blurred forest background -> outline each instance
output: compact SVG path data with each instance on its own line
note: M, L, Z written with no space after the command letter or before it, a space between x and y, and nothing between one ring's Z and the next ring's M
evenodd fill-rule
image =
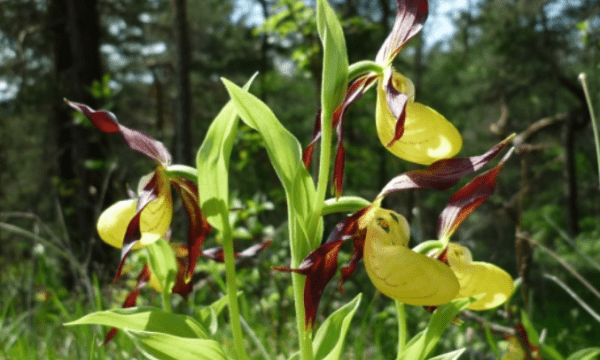
M0 358L129 358L137 353L123 334L106 347L94 347L107 329L88 327L65 328L61 324L94 310L120 306L137 272L116 284L111 283L120 252L99 241L94 225L99 213L113 202L127 198L127 187L136 188L139 177L153 170L151 162L126 147L121 137L102 134L64 105L63 98L112 111L125 126L145 131L168 145L177 162L193 165L196 152L210 123L229 98L219 78L223 76L241 85L256 71L260 73L252 89L304 145L310 143L318 101L321 59L312 0L0 0L0 325ZM479 315L468 314L445 334L440 348L469 347L464 359L491 359L501 354L524 309L541 339L564 356L589 346L598 346L600 327L600 268L600 201L598 173L590 119L578 74L585 71L596 108L600 102L600 0L430 0L430 17L423 30L399 55L394 66L416 83L417 100L436 109L454 123L465 139L460 157L480 154L510 133L517 132L516 151L500 175L497 193L473 214L452 238L471 247L476 259L496 263L522 282L508 306ZM232 216L240 249L267 236L275 243L257 258L241 263L242 314L271 354L291 354L296 345L290 275L275 273L269 267L289 264L284 211L284 195L256 132L240 128L229 169L236 213ZM357 194L370 200L392 176L416 167L396 159L379 144L374 124L374 90L350 108L345 128L347 156L345 195ZM317 321L362 291L365 297L346 343L349 359L391 359L395 352L396 330L393 302L378 295L362 270L346 283L344 295L333 284L326 289ZM395 2L389 0L332 0L344 26L350 62L373 58L394 22ZM391 196L386 205L407 216L412 228L411 246L435 236L437 218L452 193L418 191ZM175 308L188 313L221 297L220 265L199 261L194 297ZM423 309L410 307L408 319L412 333L424 325L429 315ZM173 239L182 239L186 226L183 220L173 225ZM152 290L144 290L142 304L160 300ZM326 232L342 217L327 217ZM568 286L580 299L576 301L561 285ZM135 256L127 262L134 269L138 261ZM228 329L221 323L226 342ZM451 26L442 32L440 22Z

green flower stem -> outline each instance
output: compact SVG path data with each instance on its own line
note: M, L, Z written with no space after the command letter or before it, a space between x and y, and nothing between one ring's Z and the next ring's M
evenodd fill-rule
M338 213L342 212L351 213L355 212L364 208L367 206L371 205L371 202L363 198L355 196L344 196L337 199L333 198L325 200L321 213L322 216L334 213Z
M400 359L401 354L404 352L406 344L407 337L406 316L404 304L398 301L395 301L396 305L397 314L398 322L398 350L397 359Z
M164 288L161 292L162 298L163 309L167 312L171 313L172 312L170 300L171 300L170 292L169 290L165 291Z
M332 106L326 107L324 105L321 120L321 131L320 154L319 169L315 200L314 200L312 216L308 224L309 228L308 234L309 238L314 238L324 204L329 178L329 173L331 161L332 133L332 125L333 109L326 110Z
M231 328L233 333L234 345L238 360L248 360L248 356L245 349L241 325L238 302L235 265L234 249L232 235L228 220L224 218L223 237L223 244L226 273L226 279L228 302Z
M174 165L169 165L165 170L166 175L170 178L175 176L179 176L184 178L197 184L198 182L198 173L197 169L186 165L176 164Z
M292 275L294 299L296 316L297 327L300 345L301 359L304 360L313 360L312 341L312 334L311 329L305 327L304 290L305 277L302 275L293 273Z
M594 140L596 149L596 153L598 165L599 176L600 178L600 137L598 131L592 102L589 93L585 73L581 73L579 76L579 79L582 84L586 100L590 114L593 132L594 136Z
M292 279L297 331L299 339L300 354L302 360L313 360L312 345L312 334L310 330L305 327L304 289L305 280L305 276L296 273L292 273ZM300 242L302 239L298 237L298 232L296 220L297 217L292 204L288 203L287 207L289 230L290 242L291 262L292 268L297 268L306 254L306 249Z
M379 74L383 73L384 68L379 64L373 61L367 60L363 60L365 61L360 61L353 64L349 66L348 72L348 76L349 82L361 75L369 72L373 72L379 75Z

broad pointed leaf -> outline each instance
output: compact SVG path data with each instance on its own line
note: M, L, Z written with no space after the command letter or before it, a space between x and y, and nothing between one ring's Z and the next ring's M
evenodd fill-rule
M435 310L426 329L414 337L407 345L403 353L398 356L397 360L424 360L433 349L438 342L447 327L458 313L463 310L472 302L476 301L476 298L466 298L454 300L439 307Z
M195 320L188 316L170 313L153 307L133 307L124 309L117 309L95 312L87 315L77 320L65 324L65 326L94 324L115 327L122 329L130 329L164 333L189 339L196 338L204 339L208 338L206 330Z
M466 348L462 348L454 351L439 355L429 359L430 360L456 360L465 352Z
M323 114L332 114L341 102L346 91L348 80L348 61L346 45L342 27L334 11L326 0L317 0L317 27L323 48L323 62L321 94L321 103L324 110Z
M136 288L128 294L121 308L128 308L135 307L137 300L137 296L139 295L140 291L150 280L151 275L149 266L145 265L137 279L136 284ZM119 328L113 327L107 334L104 340L104 344L105 344L112 340L117 333Z
M313 351L315 360L339 360L342 353L342 349L350 323L361 301L362 294L358 294L354 299L331 314L321 325L315 334L313 340Z
M146 248L149 254L149 262L152 272L158 279L161 288L163 292L170 293L176 281L177 271L177 263L173 251L165 239L160 239L154 243L147 246Z
M217 341L202 339L193 339L162 333L129 329L125 331L131 338L138 349L151 359L170 360L192 359L197 360L228 360L221 346Z
M583 349L575 352L568 357L567 360L590 360L597 359L598 356L600 356L600 348L598 347L591 347L589 348Z
M202 209L210 224L218 230L222 232L225 225L223 221L229 218L229 204L228 171L230 158L239 122L239 118L234 104L231 100L223 108L211 124L196 157L198 173L198 189ZM255 75L245 84L244 89L248 90L256 75Z

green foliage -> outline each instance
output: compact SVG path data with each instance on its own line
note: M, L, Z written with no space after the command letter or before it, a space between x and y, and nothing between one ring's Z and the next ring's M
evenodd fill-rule
M163 333L185 338L209 339L208 333L204 327L194 319L184 315L173 314L162 310L151 307L136 307L134 308L116 309L96 312L89 314L74 321L64 324L68 326L94 324L102 325L124 329L143 330L149 332Z
M147 246L149 264L153 274L156 276L161 287L163 295L166 299L167 304L171 290L175 284L177 273L177 265L174 254L168 242L161 238L157 241Z
M550 248L598 288L597 269L581 255L596 260L600 254L597 164L593 161L594 145L575 77L582 70L590 76L592 103L597 102L599 35L595 0L565 4L559 1L482 0L459 12L454 7L456 34L431 46L425 26L424 47L412 41L398 57L398 68L415 80L417 99L439 110L462 131L466 145L461 155L473 155L488 147L503 133L525 133L536 121L566 112L567 117L532 133L505 168L495 197L465 223L455 240L470 244L477 259L491 259L518 277L517 269L528 271L521 282L529 300L526 305L520 287L506 308L481 314L477 323L464 317L462 326L448 326L457 308L430 315L421 308L407 308L408 328L418 333L405 353L425 359L437 343L438 359L501 357L507 343L486 325L493 322L512 329L525 306L531 315L521 317L528 335L546 359L593 359L600 355L597 343L598 324L569 297L543 278L544 273L556 274L576 290L582 287L556 260L534 248L530 263L516 261L515 230ZM310 228L316 189L310 174L300 163L301 148L309 142L315 114L322 103L334 109L345 91L348 60L372 59L390 24L379 1L318 1L316 11L301 0L265 1L267 18L259 35L241 20L232 23L233 1L203 0L188 7L191 46L194 147L201 145L197 160L199 193L205 215L218 231L207 242L220 240L224 228L232 227L234 239L260 239L271 235L275 243L259 258L238 261L236 285L243 288L239 312L258 340L246 342L250 359L288 358L297 348L293 284L287 274L273 273L271 265L290 265L289 240L299 239L296 257L301 260L344 215L366 205L389 178L413 167L390 159L379 143L373 125L374 96L371 91L349 109L344 127L347 154L345 192L358 196L324 204L324 230ZM167 323L179 324L190 339L162 327L146 328L141 313L125 336L118 336L106 346L96 346L105 335L99 326L61 326L72 319L101 314L101 308L119 306L136 283L130 274L119 284L109 283L114 263L95 260L104 254L118 261L118 252L106 246L75 256L64 249L78 249L90 239L66 236L71 225L63 217L78 215L75 206L62 206L56 200L83 192L95 194L96 215L112 200L125 198L127 186L151 168L124 152L119 139L80 152L84 171L95 170L104 186L80 188L81 176L68 180L56 176L59 157L71 148L52 135L58 128L51 118L71 78L54 74L58 56L55 30L62 20L50 11L59 1L7 0L0 7L0 41L2 45L0 87L0 253L0 358L33 359L127 359L135 357L185 358L171 348L217 359L232 355L231 344L230 317L222 314L227 302L223 265L200 260L194 277L195 291L186 304L178 296L168 300L176 313L197 313L197 320L183 320L151 307L148 312ZM101 56L105 66L102 78L81 87L81 96L91 95L130 126L148 133L170 146L174 126L171 102L176 93L172 72L171 9L169 1L107 1L99 6L102 34ZM395 311L386 298L376 294L360 268L345 284L345 295L326 287L317 322L322 324L313 341L316 358L329 355L341 358L389 359L397 341ZM432 238L446 195L420 192L389 198L388 205L410 218L413 241ZM578 233L570 233L566 197L566 122L573 120L575 127L574 155ZM165 241L150 247L152 267L164 290L171 289L174 265ZM255 96L232 85L244 81L259 68ZM145 288L140 294L140 303L160 306L160 296ZM147 258L136 255L126 264L131 275ZM185 229L175 216L172 241L180 240ZM597 298L582 289L579 294L588 304L597 304ZM325 72L321 71L318 31L323 42ZM350 246L343 245L339 262L350 260ZM70 131L79 125L78 118L63 117ZM110 310L110 316L132 314L139 310ZM77 142L94 143L96 135L76 137ZM118 316L104 321L128 325L132 318L117 320ZM223 75L232 81L224 88L218 80ZM363 306L351 296L364 292ZM285 189L277 187L273 167ZM98 274L99 282L93 285L89 274ZM442 3L430 1L432 12ZM13 87L17 95L4 97Z
M407 344L403 352L398 355L397 360L406 360L411 359L420 360L424 360L437 344L440 338L448 326L459 312L465 309L471 303L478 299L473 298L455 299L454 300L437 308L433 314L426 329L414 336Z
M200 202L205 215L212 226L221 231L228 225L229 209L229 178L228 174L230 158L239 120L234 104L229 101L213 121L199 150L196 158L198 173L198 186ZM254 77L245 86L246 91L250 86Z
M346 304L328 316L326 320L321 325L314 335L313 344L313 351L316 360L336 360L340 359L342 352L342 348L352 319L362 299L362 294L359 294L350 302Z
M600 354L600 348L587 348L578 351L570 355L567 359L568 360L591 360L597 358Z
M347 88L348 76L348 59L345 39L341 25L335 13L326 0L317 0L317 27L323 48L323 60L321 102L323 109L323 114L332 114L344 97Z
M157 333L146 331L127 329L125 331L142 353L151 359L172 360L184 359L213 360L228 360L219 343L213 340L185 338L164 333Z

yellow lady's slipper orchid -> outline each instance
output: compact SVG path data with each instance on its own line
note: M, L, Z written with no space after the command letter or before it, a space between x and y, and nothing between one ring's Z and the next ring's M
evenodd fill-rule
M198 258L201 254L201 247L211 228L199 206L197 184L186 176L174 173L168 173L172 158L164 144L145 133L120 124L114 114L105 110L94 110L83 104L72 102L65 99L67 104L87 117L98 130L108 134L120 134L129 148L145 155L156 163L156 170L141 179L138 187L137 198L118 202L103 212L98 220L97 229L101 238L110 245L121 249L121 258L115 280L120 277L124 262L132 250L149 244L164 236L170 226L173 211L172 204L171 185L179 193L190 223L187 236L188 257L186 273L186 283L190 280Z
M156 174L158 194L157 198L153 200L142 210L140 218L140 229L141 237L139 241L134 245L132 249L137 249L154 242L163 236L169 230L173 212L173 203L169 181L162 170L158 168L155 173L149 175ZM97 223L97 227L98 233L103 241L112 246L118 248L122 248L126 232L129 224L137 212L138 199L130 199L117 202L104 211L100 216ZM140 182L143 183L145 179Z
M376 119L377 132L380 140L388 150L398 157L414 163L428 165L440 159L452 157L458 153L462 146L462 138L457 129L443 116L433 109L427 106L414 101L415 92L413 83L408 79L390 68L386 72L392 72L392 81L395 89L408 97L405 107L404 129L401 138L394 140L398 119L391 111L386 98L385 82L380 80L377 86Z
M460 245L449 242L449 238L464 220L480 205L486 201L493 193L495 188L497 175L513 151L509 151L496 167L476 177L454 194L441 214L438 223L438 237L443 243L447 244L444 251L439 254L438 259L449 265L460 283L460 289L456 298L470 297L478 295L484 296L480 299L467 307L473 310L485 310L494 308L505 302L512 294L514 287L512 277L505 271L495 265L483 262L473 262L470 250Z
M448 263L461 285L456 298L471 297L478 295L484 296L467 307L472 310L485 310L494 308L502 304L510 297L514 290L513 279L506 271L492 264L481 262L473 262L470 251L466 248L460 245L453 243L449 243L446 254Z
M306 276L304 287L305 327L310 327L315 323L317 309L325 287L338 270L338 255L343 244L348 241L353 242L353 254L347 265L341 267L341 283L348 279L355 271L361 259L363 259L367 273L376 288L384 294L406 304L432 306L441 305L458 297L461 284L455 271L440 259L428 257L408 248L409 234L409 227L405 218L393 211L381 209L381 202L387 196L398 191L413 189L430 189L445 190L455 185L465 176L479 170L503 150L510 143L512 135L483 154L466 158L454 158L438 160L427 168L412 170L394 177L381 191L373 202L357 211L338 223L325 242L307 256L297 268L275 266L276 270L294 272ZM440 238L448 238L464 218L464 214L489 197L494 186L495 176L501 168L500 164L485 176L483 181L477 180L473 189L467 188L464 195L459 191L459 197L455 195L442 215ZM360 201L360 206L364 206L364 202Z
M393 211L375 207L372 211L372 216L367 227L363 253L365 266L369 277L377 289L384 294L405 304L418 305L441 305L455 298L459 288L459 282L450 268L441 262L413 251L408 248L409 237L410 233L408 223L403 216Z

